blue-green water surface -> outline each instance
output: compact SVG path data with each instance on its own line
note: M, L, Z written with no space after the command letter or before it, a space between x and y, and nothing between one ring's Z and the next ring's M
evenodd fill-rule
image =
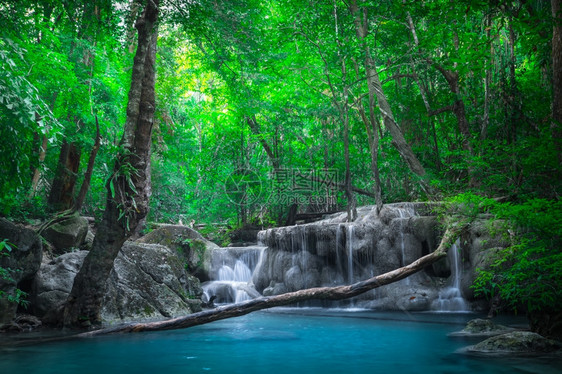
M466 315L406 314L362 312L281 310L274 312L261 312L183 330L118 335L21 346L0 349L0 373L55 373L59 374L76 373L124 374L129 373L269 373L456 373L562 373L556 360L523 358L511 359L487 359L470 357L455 353L458 349L475 342L448 338L446 334L462 329L465 322L474 316Z

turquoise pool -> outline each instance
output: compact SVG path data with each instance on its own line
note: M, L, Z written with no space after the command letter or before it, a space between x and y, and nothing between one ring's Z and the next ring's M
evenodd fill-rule
M284 309L257 313L183 330L120 335L0 348L0 373L58 373L103 373L218 373L395 373L562 373L561 362L543 359L487 359L468 357L455 353L459 349L474 342L447 338L448 333L460 330L473 315L416 313L412 314L338 311L317 309Z

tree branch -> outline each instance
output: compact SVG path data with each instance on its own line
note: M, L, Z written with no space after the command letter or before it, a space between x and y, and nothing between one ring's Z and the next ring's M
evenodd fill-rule
M449 105L436 110L432 110L428 112L428 116L434 116L440 114L444 112L453 111L454 107L454 105Z

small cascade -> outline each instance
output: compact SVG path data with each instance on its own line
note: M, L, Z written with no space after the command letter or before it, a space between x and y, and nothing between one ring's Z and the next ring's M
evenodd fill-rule
M336 246L335 250L336 256L336 262L337 270L339 274L343 274L343 269L342 260L340 254L341 248L340 250L341 244L341 233L343 228L343 224L338 224L337 229L336 227L336 232L335 236L336 240L335 246Z
M346 226L346 234L347 238L346 239L347 250L348 258L347 256L348 270L348 284L352 284L353 282L353 224L352 226L351 224Z
M252 247L235 247L218 249L213 251L212 256L212 268L210 272L211 281L205 282L202 286L204 293L203 301L208 302L211 300L215 303L237 303L260 296L251 283L253 272L257 267L265 247L255 246Z
M467 312L469 309L467 304L461 293L460 287L460 283L462 272L459 240L457 240L451 247L448 252L448 258L450 262L452 283L452 286L446 288L439 293L438 299L434 301L433 309L440 312Z
M407 265L405 250L404 232L405 230L404 219L411 217L415 215L415 211L412 204L404 204L404 207L398 208L398 212L400 220L400 237L401 259L401 266ZM411 281L409 276L402 281L404 285L410 285Z

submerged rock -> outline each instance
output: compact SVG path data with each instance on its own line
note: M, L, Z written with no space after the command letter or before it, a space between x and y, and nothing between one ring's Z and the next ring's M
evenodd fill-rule
M547 339L536 333L524 331L514 331L489 338L475 345L468 347L464 350L466 353L473 354L514 355L537 355L561 351L561 344L553 340Z
M495 336L509 332L511 332L515 329L501 325L496 325L492 320L488 319L474 319L469 321L464 329L460 331L449 334L449 336L454 337L490 337Z
M32 315L26 314L20 314L15 317L11 322L0 326L0 332L26 332L34 330L40 327L43 323L38 318Z

